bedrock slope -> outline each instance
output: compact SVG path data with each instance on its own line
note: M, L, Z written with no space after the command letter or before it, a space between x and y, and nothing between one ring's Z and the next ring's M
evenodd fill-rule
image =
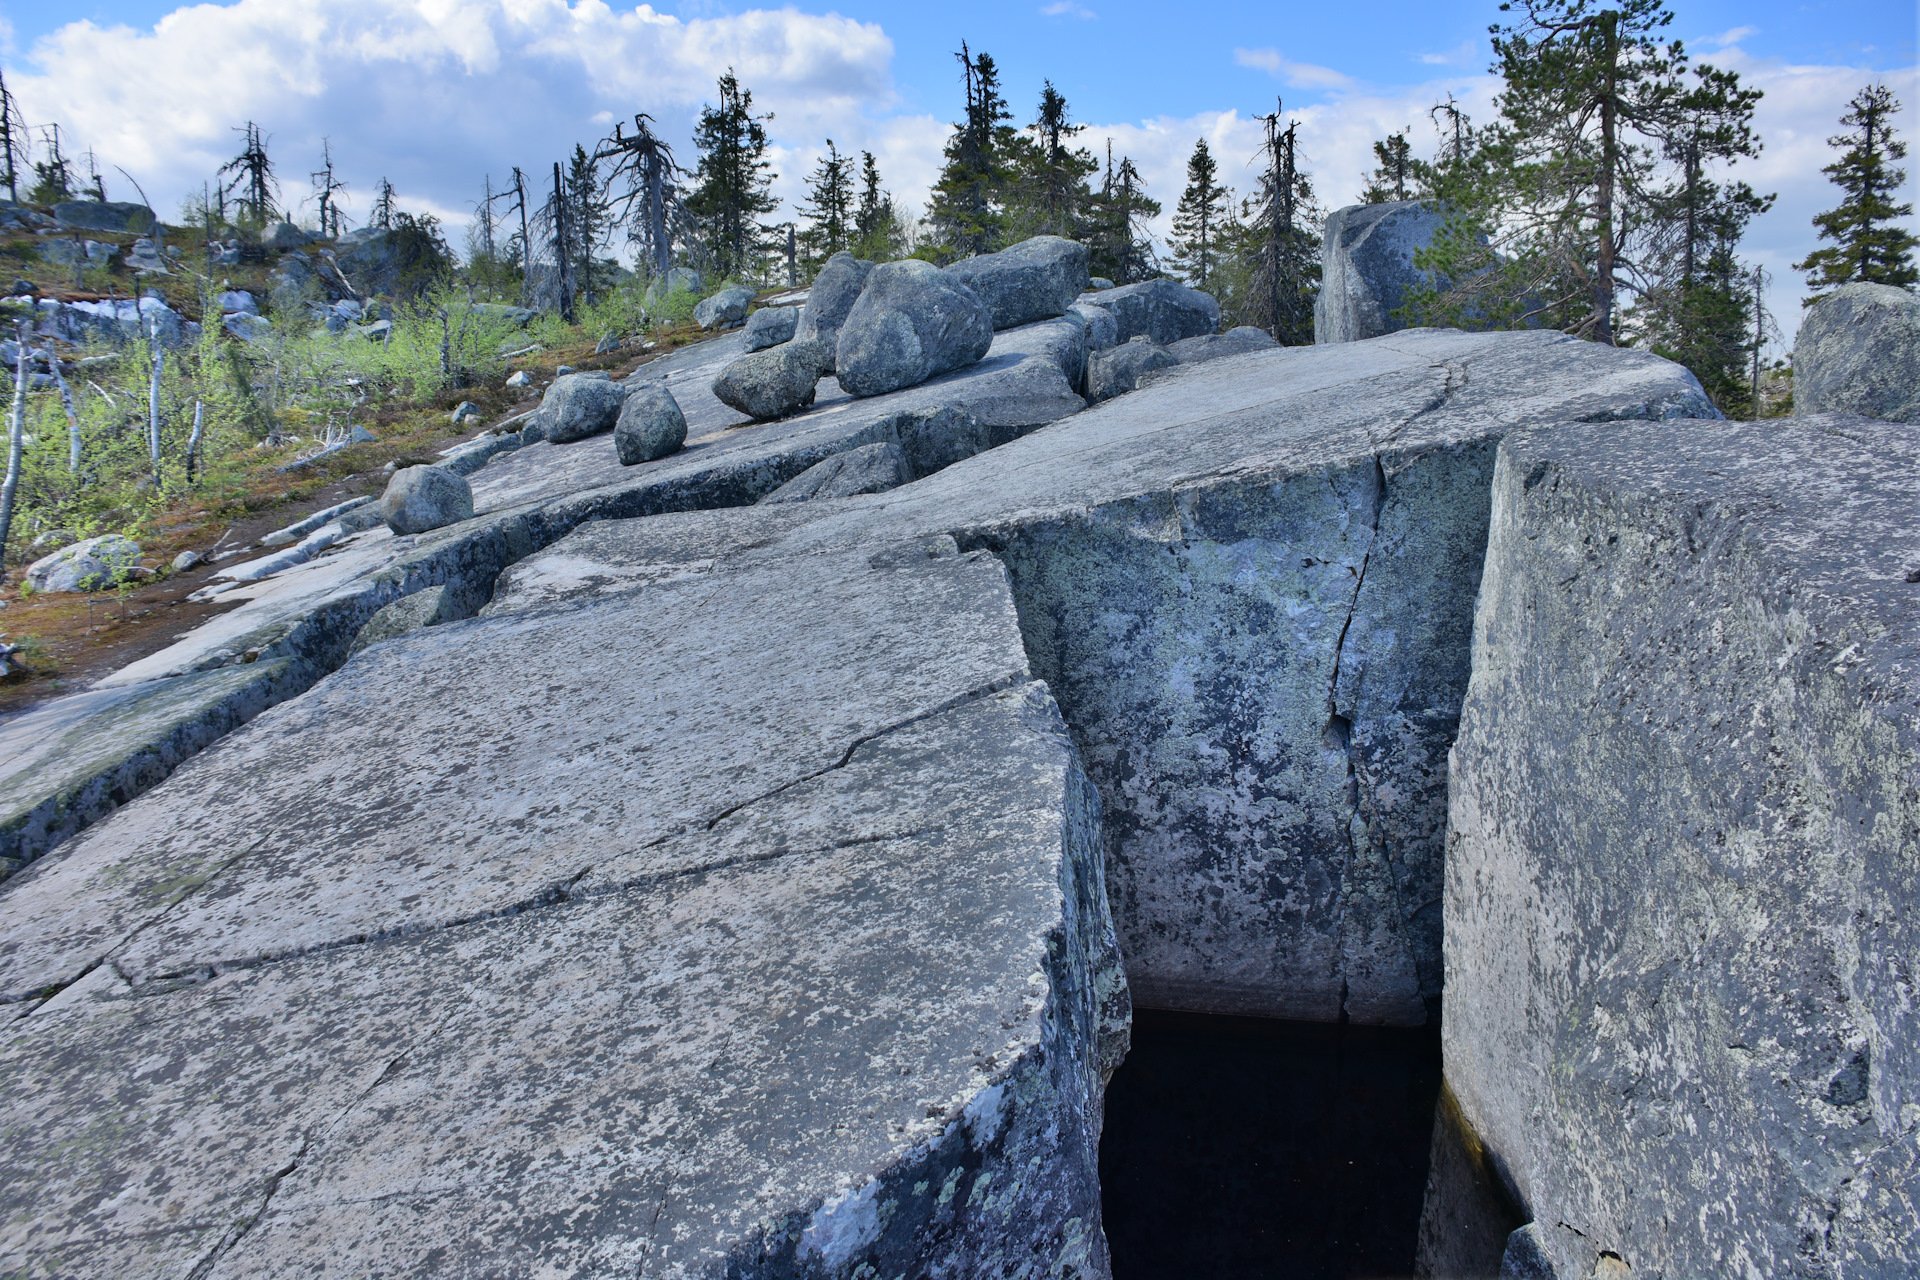
M1786 423L1622 425L1604 434L1559 428L1508 437L1496 470L1490 550L1474 637L1474 669L1453 758L1446 906L1445 1072L1456 1097L1536 1220L1530 1232L1560 1277L1584 1280L1607 1253L1641 1276L1891 1277L1920 1270L1920 1000L1916 1000L1920 850L1920 552L1911 485L1920 457L1912 429L1855 419L1813 418Z
M0 982L12 1002L1 1030L0 1252L18 1275L311 1276L317 1259L352 1274L930 1275L1106 1274L1095 1171L1101 1087L1125 1046L1126 994L1105 906L1096 803L1044 687L1030 682L1002 569L985 555L826 555L717 576L587 581L558 552L539 595L504 590L485 615L371 645L313 690L268 711L9 883L0 899Z

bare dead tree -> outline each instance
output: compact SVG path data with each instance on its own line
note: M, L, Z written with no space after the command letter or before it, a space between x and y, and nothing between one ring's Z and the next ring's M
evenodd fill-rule
M222 188L223 195L236 194L241 218L263 228L272 219L274 199L277 195L278 187L259 126L250 120L242 130L245 141L241 153L220 168L219 174L232 176Z
M619 177L628 179L628 194L613 202L615 223L631 220L636 204L640 215L629 237L641 245L643 258L656 276L665 276L671 262L668 203L675 177L680 171L669 146L654 133L652 116L638 112L634 117L634 134L625 135L622 122L616 122L614 134L600 143L593 156L595 163L610 159L614 162L606 177L609 188Z
M9 199L17 202L19 198L18 187L22 169L29 163L29 131L16 99L6 85L3 73L0 73L0 179L6 186Z
M23 457L25 405L29 376L30 343L31 329L26 321L17 324L17 348L12 405L8 433L8 459L4 482L0 484L0 569L4 568L5 548L13 516Z
M49 343L48 363L60 397L69 428L69 474L78 473L82 455L82 431L74 399L61 370L58 354Z
M339 205L338 196L348 185L337 179L330 153L330 140L323 137L323 168L310 174L318 207L319 231L324 238L338 239L343 229L342 214Z

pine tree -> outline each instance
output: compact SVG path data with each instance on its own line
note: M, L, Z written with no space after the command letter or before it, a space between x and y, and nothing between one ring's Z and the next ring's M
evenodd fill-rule
M387 231L392 230L396 209L394 189L389 181L383 176L377 186L374 204L368 223L369 227Z
M1174 212L1171 265L1196 288L1206 290L1218 263L1231 205L1231 192L1218 182L1217 166L1204 139L1199 139L1191 155L1187 169L1188 184Z
M871 153L862 151L859 203L854 216L854 242L851 249L858 257L877 260L893 260L903 255L906 247L905 229L898 207L890 194L884 189L876 161Z
M1046 80L1038 105L1036 118L1029 128L1030 138L1020 139L1016 151L1018 208L1010 212L1009 241L1040 233L1070 238L1080 235L1085 212L1092 195L1086 181L1099 167L1091 152L1071 144L1084 127L1070 122L1067 100Z
M826 151L810 178L807 202L799 212L810 221L807 229L798 236L799 254L809 271L817 270L818 266L835 253L848 248L855 234L854 181L851 159L839 153L833 140L828 138Z
M1129 157L1122 155L1116 166L1109 138L1102 186L1094 199L1087 220L1091 273L1123 284L1144 280L1158 274L1158 266L1145 222L1161 213L1162 205L1147 194L1140 174Z
M1376 141L1371 145L1378 163L1361 197L1361 202L1367 204L1403 201L1416 198L1422 193L1424 164L1413 157L1405 130L1388 135L1388 139Z
M956 57L962 65L966 97L965 116L946 145L944 167L934 189L928 219L949 256L963 256L993 251L1004 244L1005 199L1009 160L1016 144L1013 130L1005 122L1012 117L1000 89L996 65L988 53L973 56L965 42Z
M731 67L718 81L719 105L702 109L694 136L700 155L695 187L686 202L687 209L703 226L709 262L720 278L741 278L758 268L768 235L757 219L775 209L776 202L769 193L772 178L765 124L773 116L753 114L751 93L740 85Z
M33 164L35 183L28 197L33 203L52 204L69 199L73 194L73 176L70 162L61 148L59 125L48 126L43 135L43 148L46 158Z
M1869 85L1853 98L1841 122L1849 131L1829 138L1830 145L1843 151L1839 159L1822 170L1846 193L1840 205L1813 218L1821 239L1834 242L1809 254L1795 269L1809 272L1809 284L1815 291L1856 281L1910 287L1920 280L1913 253L1920 240L1895 222L1913 213L1913 204L1893 202L1907 175L1898 164L1908 150L1892 129L1902 105L1884 85Z

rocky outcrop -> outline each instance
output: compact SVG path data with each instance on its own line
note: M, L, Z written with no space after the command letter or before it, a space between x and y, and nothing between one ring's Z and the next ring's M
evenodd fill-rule
M155 226L155 216L152 209L143 204L86 200L57 202L51 210L55 225L62 229L140 235L150 234Z
M793 338L800 316L800 308L791 306L766 307L752 313L746 321L744 339L747 352L756 352L788 341Z
M1920 424L1920 296L1910 290L1879 284L1848 284L1835 289L1807 307L1793 351L1793 395L1797 414L1837 413Z
M1348 206L1328 215L1322 242L1321 287L1315 298L1315 342L1323 343L1352 342L1404 329L1407 321L1395 314L1405 304L1411 291L1436 284L1438 276L1415 265L1415 254L1429 247L1447 220L1442 209L1420 200Z
M756 291L746 285L731 285L698 302L694 310L694 320L701 329L710 331L737 328L745 323Z
M446 468L434 466L412 466L395 471L380 500L380 514L393 533L404 535L422 533L472 517L474 511L472 491L467 481Z
M1087 287L1089 251L1086 245L1056 236L1037 236L998 252L964 259L945 268L947 274L969 287L986 303L997 331L1063 315Z
M1743 425L1678 423L1532 432L1506 440L1494 479L1493 531L1474 634L1474 668L1454 755L1446 897L1445 1074L1464 1111L1534 1216L1533 1238L1563 1280L1598 1274L1886 1277L1920 1270L1920 1007L1914 1002L1913 959L1920 951L1920 810L1913 787L1920 770L1920 610L1911 483L1920 455L1912 431L1856 418Z
M30 564L25 575L25 584L36 592L59 593L109 590L120 584L126 574L136 566L141 554L141 547L123 535L109 534L90 538L64 547Z
M743 355L728 365L712 383L713 393L721 402L760 422L786 418L813 403L824 357L824 347L812 340L794 340Z
M642 589L582 581L576 570L608 546L598 527L521 565L482 618L421 629L368 647L312 694L257 720L13 884L0 902L0 986L18 1003L2 1042L0 1248L15 1266L80 1274L311 1276L316 1256L352 1273L519 1272L798 1275L1106 1275L1096 1175L1101 1083L1124 1043L1126 999L1105 909L1095 801L1044 688L1029 681L1005 574L986 556L876 558L875 550L700 570L674 564Z
M788 503L883 492L897 487L911 478L909 467L903 450L897 442L889 440L865 445L824 459L760 500L764 504Z
M1178 341L1169 345L1166 350L1181 364L1192 364L1252 352L1272 349L1279 345L1267 331L1251 326L1239 326L1220 334L1209 334Z
M987 307L970 289L924 261L906 260L875 267L838 333L835 367L840 386L853 396L873 396L912 387L942 373L970 365L985 356L993 339L993 323Z
M614 432L616 452L621 465L630 465L659 460L677 451L685 444L688 424L674 396L663 385L643 384L632 389L625 398Z

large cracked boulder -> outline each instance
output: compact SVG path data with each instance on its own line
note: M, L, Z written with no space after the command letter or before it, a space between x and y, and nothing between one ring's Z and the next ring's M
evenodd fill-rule
M1322 243L1321 287L1315 298L1315 342L1330 343L1362 340L1406 328L1406 322L1394 315L1414 289L1436 283L1437 276L1415 265L1414 255L1430 245L1447 220L1442 209L1421 200L1348 206L1328 215Z
M1087 288L1089 252L1085 244L1051 235L1034 237L1001 251L961 260L945 268L946 273L971 288L989 306L994 330L1005 329L1064 314Z
M1802 320L1793 352L1793 393L1796 413L1840 412L1893 421L1920 423L1920 296L1909 290L1887 285L1862 283L1840 286L1811 305Z
M657 460L678 451L684 444L687 436L687 423L677 400L664 385L648 383L631 389L627 395L619 414L614 433L616 452L621 464L627 466Z
M1464 1115L1534 1217L1533 1243L1562 1280L1598 1275L1887 1277L1920 1274L1920 1010L1913 979L1920 948L1920 718L1920 519L1912 500L1920 443L1911 429L1857 418L1821 417L1750 424L1672 422L1531 431L1506 439L1494 477L1492 533L1473 636L1473 667L1453 756L1446 884L1445 1075Z
M35 561L27 568L25 583L37 592L60 593L108 590L119 584L124 574L136 566L143 549L138 544L121 535L108 534L76 542Z
M1162 346L1181 340L1216 333L1220 324L1220 307L1212 296L1167 279L1157 279L1085 295L1078 301L1083 305L1105 308L1116 318L1114 341L1121 344L1141 335Z
M892 441L879 441L834 455L816 464L762 499L763 504L789 503L883 492L897 487L910 479L906 457L900 445Z
M470 518L474 513L472 490L467 480L440 466L412 466L396 471L380 499L379 508L381 516L394 533L404 535L421 533Z
M756 291L745 285L731 285L698 302L694 310L695 323L704 331L737 328L745 323Z
M751 351L728 364L712 382L712 392L723 403L761 422L786 418L813 403L824 357L823 349L816 341L792 340L763 350Z
M876 266L839 332L835 365L840 386L853 396L873 396L917 385L937 375L975 363L985 355L994 338L990 310L973 291L927 262L907 260Z
M820 341L832 355L837 345L840 329L857 301L875 265L843 251L831 256L815 278L797 323L794 338Z
M535 420L544 439L552 443L563 443L583 439L612 430L616 423L628 389L624 385L613 381L603 372L561 375L549 386L543 395Z

